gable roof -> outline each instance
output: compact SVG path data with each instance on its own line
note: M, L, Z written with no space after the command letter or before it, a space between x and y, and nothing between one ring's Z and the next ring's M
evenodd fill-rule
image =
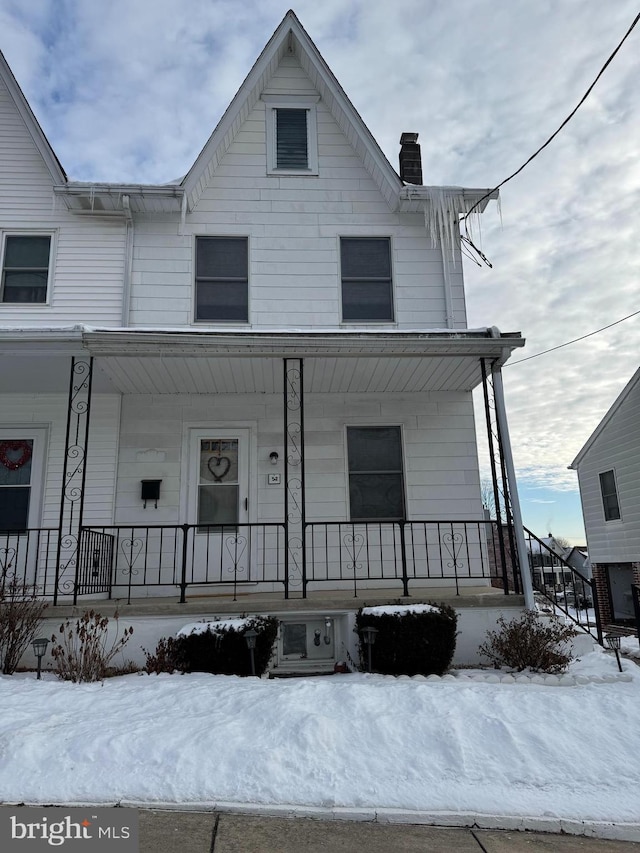
M619 409L640 380L640 367L639 367L607 412L578 454L568 467L571 469L576 469L615 414Z
M67 183L67 176L65 172L28 103L2 52L0 50L0 77L5 84L11 97L51 176L54 184Z
M253 66L198 157L182 182L187 194L189 208L193 209L239 130L265 89L283 57L287 54L295 56L351 145L359 155L368 171L392 209L396 209L399 203L398 194L404 184L389 162L293 11L289 10Z

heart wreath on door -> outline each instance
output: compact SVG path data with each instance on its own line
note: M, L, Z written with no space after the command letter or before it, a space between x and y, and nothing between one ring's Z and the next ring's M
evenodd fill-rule
M211 456L207 462L207 467L216 482L220 482L228 474L231 467L231 461L229 457L223 456Z
M9 470L17 470L25 465L30 460L32 453L31 442L24 440L10 440L0 442L0 463Z

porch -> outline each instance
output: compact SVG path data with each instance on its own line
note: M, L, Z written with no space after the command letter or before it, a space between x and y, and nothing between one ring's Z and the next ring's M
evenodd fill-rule
M521 593L520 576L510 560L508 567L497 521L445 521L355 522L305 522L300 550L288 548L288 523L254 523L230 526L170 525L82 527L71 559L64 561L64 546L58 528L0 532L0 576L4 582L16 576L56 605L75 605L89 600L116 601L140 605L143 599L176 600L179 604L210 597L236 602L254 600L300 604L339 600L361 599L386 601L412 597L457 597Z

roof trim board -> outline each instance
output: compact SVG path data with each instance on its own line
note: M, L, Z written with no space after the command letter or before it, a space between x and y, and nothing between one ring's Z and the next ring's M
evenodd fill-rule
M46 137L2 52L0 50L0 76L7 87L9 93L18 111L52 178L54 184L67 183L67 176L51 145Z
M398 196L403 184L347 96L295 14L289 10L256 61L198 157L183 181L191 210L196 205L216 167L230 146L241 126L259 99L285 53L291 49L345 135L356 151L392 209L396 209L399 202Z
M585 456L602 433L604 429L625 401L635 386L640 380L640 366L613 403L587 441L574 459L568 467L570 469L576 470L578 465L582 462Z

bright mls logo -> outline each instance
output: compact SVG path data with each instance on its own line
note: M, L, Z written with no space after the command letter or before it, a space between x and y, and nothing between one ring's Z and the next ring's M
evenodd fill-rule
M136 810L115 808L91 808L3 807L0 811L0 850L7 853L49 851L54 848L81 853L91 853L95 850L99 853L138 853L138 814Z

